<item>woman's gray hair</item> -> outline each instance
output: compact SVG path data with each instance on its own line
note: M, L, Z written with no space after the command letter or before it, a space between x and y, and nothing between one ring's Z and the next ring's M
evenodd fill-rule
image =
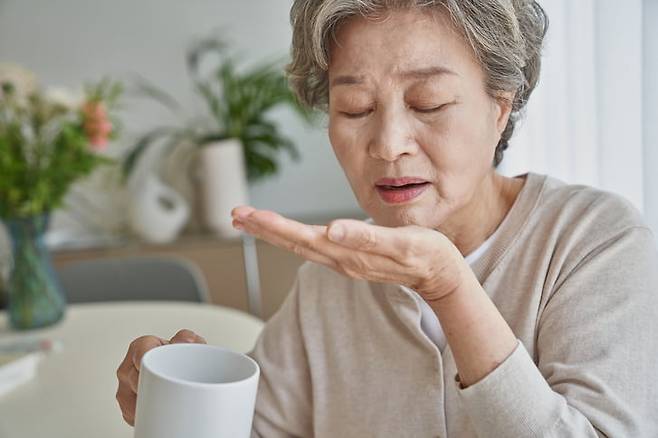
M495 151L494 166L498 166L528 99L538 81L540 71L542 43L548 27L548 18L541 6L534 0L294 0L290 14L293 33L291 53L292 60L287 69L290 86L302 104L317 109L326 110L328 103L328 70L330 41L343 21L357 15L368 17L376 16L392 9L419 7L435 8L442 7L451 17L455 27L471 46L485 73L487 90L492 97L498 97L500 92L506 91L515 93L510 118Z

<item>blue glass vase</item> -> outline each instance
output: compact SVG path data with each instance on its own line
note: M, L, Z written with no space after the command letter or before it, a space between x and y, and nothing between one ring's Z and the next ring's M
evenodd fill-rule
M13 263L7 286L8 296L8 307L11 326L16 329L29 329L47 326L55 323L61 319L65 313L66 303L65 296L54 271L49 252L44 244L44 235L48 227L49 215L41 215L33 217L8 219L5 221L8 228L12 243Z

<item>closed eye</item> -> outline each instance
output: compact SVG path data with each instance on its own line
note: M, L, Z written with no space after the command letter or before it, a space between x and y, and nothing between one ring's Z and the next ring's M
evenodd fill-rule
M419 113L425 114L429 114L437 112L443 109L449 105L450 104L443 104L438 106L430 108L413 108L413 110Z
M372 112L372 110L368 110L366 111L361 112L357 113L341 112L340 113L340 114L348 118L353 119L361 118L366 116Z

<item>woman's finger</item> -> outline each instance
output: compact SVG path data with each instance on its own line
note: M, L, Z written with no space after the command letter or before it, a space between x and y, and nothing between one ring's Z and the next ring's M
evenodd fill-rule
M241 219L245 217L246 217L254 211L256 210L256 209L250 206L238 206L231 211L232 218Z
M395 260L401 261L420 249L430 245L426 245L428 239L436 238L435 233L440 234L435 231L415 226L397 227L387 227L369 224L363 221L348 219L338 219L328 224L327 236L330 241L345 247L387 256Z
M119 405L123 418L130 426L134 426L135 413L136 405L136 394L131 391L126 387L120 387L116 395L116 399Z
M154 336L143 336L138 338L132 342L128 352L127 358L129 357L131 363L139 372L141 364L141 360L144 354L148 351L159 346L164 345L169 342L167 340Z
M205 344L207 343L205 339L191 330L187 329L181 329L167 342L172 343L198 343Z
M282 249L290 251L303 258L332 268L336 268L336 261L316 249L318 243L311 243L318 237L302 238L298 236L292 237L289 235L283 235L271 230L248 223L244 223L234 220L235 225L237 225L243 230L256 237ZM316 232L317 236L322 236L323 231Z
M255 233L266 240L269 235L274 234L283 239L290 241L286 248L290 250L298 250L299 246L309 248L319 253L328 254L333 245L384 255L401 262L406 262L416 253L422 252L422 248L427 246L427 240L436 238L443 235L435 231L416 226L397 227L397 228L373 225L359 220L345 219L340 219L333 221L327 226L313 226L300 223L270 211L264 211L245 208L242 212L240 223L250 227L248 232ZM320 239L319 233L324 234Z
M131 366L126 374L126 382L131 391L135 393L136 394L138 390L138 386L139 372L134 366Z
M249 233L284 249L292 251L305 258L328 266L351 277L380 282L389 282L403 284L412 287L423 283L425 275L433 269L423 269L423 263L431 263L426 256L421 257L417 256L429 250L424 249L431 246L433 252L441 249L435 244L427 241L442 236L441 233L415 226L394 228L371 225L361 221L345 219L333 221L328 227L303 224L269 211L252 210L247 214L243 222L236 220L236 224ZM343 228L343 235L336 237L335 230L331 232L332 227ZM330 240L333 236L339 243Z
M406 279L408 272L408 267L401 265L394 260L384 255L353 250L329 241L326 237L326 227L298 224L302 227L292 224L287 227L280 224L270 227L271 223L260 226L250 221L241 226L246 231L281 248L291 251L309 260L323 264L341 273L356 278L382 282L399 282Z
M339 251L341 247L329 241L326 236L326 226L305 224L289 219L270 211L260 211L256 210L243 220L237 220L243 229L254 236L307 258L318 257L320 263L331 264L333 258L329 256L328 248L333 247Z
M236 224L238 224L247 232L261 239L305 257L305 255L312 257L317 255L321 256L322 252L319 247L325 239L324 235L326 231L326 227L322 226L304 224L284 217L274 212L262 210L256 210L242 219L236 218ZM331 261L321 257L320 263L328 263Z

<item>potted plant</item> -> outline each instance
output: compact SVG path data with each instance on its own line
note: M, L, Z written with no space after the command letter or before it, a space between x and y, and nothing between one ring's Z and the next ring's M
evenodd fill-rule
M45 326L58 321L65 312L65 298L53 272L49 256L43 242L43 236L48 227L50 213L60 206L71 184L90 173L97 167L112 162L99 153L117 132L109 113L121 92L121 85L108 80L86 87L84 95L79 97L62 89L43 90L38 87L32 73L18 66L0 64L0 176L0 219L6 224L12 243L12 266L7 284L10 321L13 327L21 329Z
M269 111L275 107L288 106L295 110L305 121L310 122L313 117L296 100L289 88L280 62L262 63L245 70L239 70L236 58L229 54L225 44L221 38L211 37L196 44L187 53L186 64L194 90L202 99L208 111L207 116L202 119L191 119L178 126L157 127L139 138L124 160L124 175L129 176L144 151L160 141L165 155L171 153L182 145L191 144L198 151L197 173L201 183L200 195L205 223L211 230L223 236L234 236L236 232L231 225L230 209L237 205L247 203L247 183L259 180L276 173L279 167L278 155L285 150L293 159L298 159L298 152L292 140L283 135L275 122L268 118ZM139 91L163 104L180 118L182 112L178 103L168 93L141 79L138 83ZM202 73L202 66L213 60L219 62L207 73Z

